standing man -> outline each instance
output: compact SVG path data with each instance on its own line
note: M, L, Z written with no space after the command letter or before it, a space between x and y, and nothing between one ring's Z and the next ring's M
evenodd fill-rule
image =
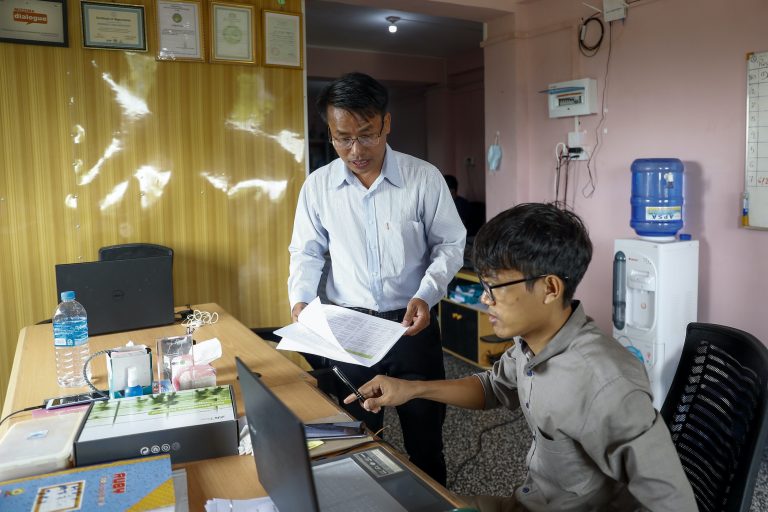
M331 265L326 287L327 298L335 304L398 322L407 327L405 334L379 363L370 368L336 362L356 387L380 373L411 380L442 380L445 374L437 319L431 310L445 293L448 284L462 265L466 234L442 175L429 163L391 149L387 144L391 121L387 90L372 77L359 73L350 73L334 81L321 92L317 99L317 106L339 158L309 175L299 195L290 250L289 296L294 322L306 304L316 297L326 252L330 253ZM431 401L416 400L397 407L406 450L414 463L440 483L445 484L446 474L441 435L446 406ZM344 407L374 431L381 429L383 418L353 403Z

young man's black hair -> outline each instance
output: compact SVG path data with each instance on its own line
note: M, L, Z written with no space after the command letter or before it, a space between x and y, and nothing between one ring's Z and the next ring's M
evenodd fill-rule
M319 113L324 122L327 122L327 110L329 106L335 107L358 115L364 118L371 118L377 116L384 116L387 112L389 98L387 89L378 81L363 73L353 72L342 76L331 83L322 90L315 101Z
M479 274L484 275L501 270L516 270L528 277L546 274L556 275L564 280L565 288L563 296L564 305L568 306L591 260L592 246L586 227L577 215L555 203L522 203L504 211L483 226L474 239L474 265ZM530 281L525 284L530 291L535 284Z

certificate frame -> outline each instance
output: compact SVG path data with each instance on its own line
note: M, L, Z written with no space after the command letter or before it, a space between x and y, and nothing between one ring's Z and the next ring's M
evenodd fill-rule
M254 21L254 5L214 1L210 1L210 63L256 64L256 59Z
M156 0L156 17L158 44L157 60L205 62L205 47L203 34L202 11L202 3L197 0Z
M147 51L145 6L116 3L103 3L83 0L80 4L81 8L83 47L91 49L128 50L143 52Z
M67 13L67 5L65 0L4 0L0 9L0 42L66 47L69 47Z
M303 69L303 48L302 17L300 13L266 10L264 10L262 15L263 60L264 66Z

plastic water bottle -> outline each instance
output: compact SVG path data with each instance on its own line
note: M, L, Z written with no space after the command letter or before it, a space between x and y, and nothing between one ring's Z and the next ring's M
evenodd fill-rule
M89 344L87 320L87 315L83 306L75 300L75 293L71 291L61 292L61 302L57 308L53 317L54 346L56 358L57 382L62 387L80 387L86 385L83 376L83 365L89 356Z
M684 187L683 178L684 167L681 160L674 158L652 158L650 159L637 159L631 164L632 180L631 208L632 212L630 225L636 232L639 237L659 241L673 241L676 234L683 226L683 191Z

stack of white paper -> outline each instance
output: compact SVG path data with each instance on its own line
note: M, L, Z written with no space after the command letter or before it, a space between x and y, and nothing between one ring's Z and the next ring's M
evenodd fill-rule
M300 314L297 322L277 330L275 334L282 337L277 349L310 353L326 357L333 360L370 367L380 361L405 332L406 328L399 323L368 315L364 313L333 305L323 305L317 297Z

